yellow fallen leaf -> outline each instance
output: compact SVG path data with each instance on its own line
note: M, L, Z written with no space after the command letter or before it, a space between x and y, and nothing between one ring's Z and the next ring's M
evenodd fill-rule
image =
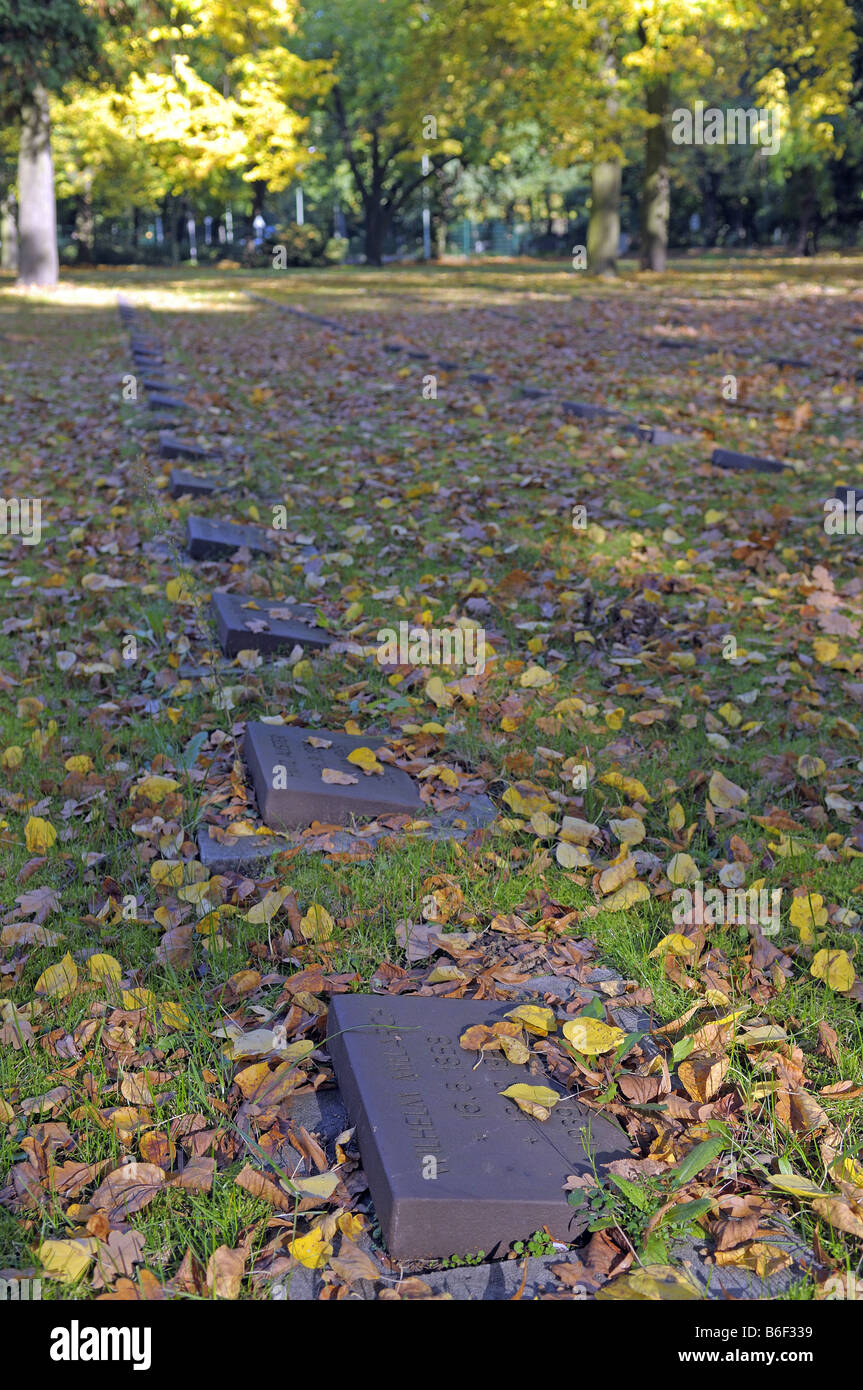
M185 866L183 861L155 860L150 864L150 876L153 883L158 886L179 887L183 884Z
M799 930L802 941L807 944L816 941L814 928L824 926L827 922L827 911L823 904L823 896L817 893L802 895L796 895L792 897L789 915L790 924Z
M426 983L430 984L443 983L456 983L464 980L469 977L455 965L438 965L432 971L426 979Z
M532 814L530 819L531 827L538 836L542 838L548 838L552 836L556 833L558 828L556 822L549 816L547 812L541 811Z
M802 1198L820 1197L824 1195L823 1190L811 1180L803 1176L794 1174L781 1174L769 1179L771 1186L785 1193Z
M426 684L425 689L426 696L439 708L451 708L454 703L454 697L445 687L440 676L432 676Z
M823 637L816 637L813 643L813 651L815 659L821 665L828 664L834 660L839 654L840 648L839 643L834 640Z
M657 945L649 954L649 958L654 958L662 956L669 952L678 956L685 957L695 950L695 943L688 937L680 933L672 933L663 937Z
M14 770L18 768L22 765L24 758L24 751L22 747L17 745L10 745L5 750L0 760L0 766L8 770Z
M562 868L571 869L590 867L591 863L589 854L583 846L573 844L566 841L560 841L555 847L555 857L557 862Z
M599 875L599 888L601 893L605 894L612 893L626 883L636 877L637 867L635 861L626 850L622 855Z
M322 1200L326 1200L331 1197L339 1183L340 1179L338 1174L333 1172L320 1173L307 1178L292 1178L292 1185L300 1191L304 1197L310 1197Z
M823 980L829 988L837 992L846 992L853 987L856 977L851 961L846 951L822 949L815 954L810 967L810 975Z
M169 602L183 604L187 604L192 601L193 595L188 580L184 578L173 578L166 582L165 595Z
M551 672L537 665L532 665L522 672L519 681L520 687L525 688L536 689L545 687L551 684L554 678Z
M185 1011L179 1003L170 1001L159 1003L159 1013L163 1024L170 1029L182 1030L188 1027L190 1020Z
M612 831L620 843L630 846L638 845L644 840L646 833L643 821L638 816L633 816L622 819L611 819L609 823Z
M56 842L57 832L48 820L38 817L30 816L25 825L25 841L28 852L42 854Z
M64 1283L73 1283L86 1271L99 1249L99 1241L93 1237L71 1240L44 1240L39 1247L38 1256L43 1272Z
M348 754L347 761L362 768L363 772L367 774L384 774L384 767L375 756L371 749L364 747L358 747Z
M537 811L554 812L555 806L543 790L529 783L521 783L514 786L510 786L502 796L503 802L513 811L517 814L528 818Z
M567 1021L562 1027L563 1034L576 1050L585 1055L599 1055L613 1050L624 1041L626 1034L619 1028L592 1017L581 1017Z
M132 792L132 799L143 797L155 804L159 804L172 792L178 790L180 783L172 778L153 774L147 777L133 787Z
M305 1267L313 1269L324 1267L332 1255L333 1247L324 1237L320 1228L316 1227L304 1235L296 1238L287 1246L290 1255Z
M506 1017L520 1023L528 1032L537 1034L542 1037L556 1031L556 1018L552 1009L542 1006L525 1004L517 1007L507 1013Z
M838 1182L846 1182L855 1187L863 1189L863 1165L850 1155L844 1155L834 1159L829 1168L830 1175Z
M93 770L93 763L91 758L87 755L74 755L65 760L64 766L67 771L75 773L85 774Z
M244 920L252 924L270 923L280 909L285 900L293 891L290 885L286 885L279 889L269 891L261 901L250 909L248 913L243 914Z
M650 892L646 883L641 880L633 879L626 883L620 888L602 901L601 906L605 911L622 911L650 899Z
M112 955L99 953L88 958L87 964L91 979L99 983L114 984L120 980L122 972L120 964Z
M692 857L687 853L676 853L670 860L666 872L671 883L675 885L681 885L697 881L700 876L699 869Z
M129 990L123 990L122 995L122 1003L124 1010L132 1011L140 1009L153 1008L157 1002L152 992L145 988L140 987Z
M597 825L577 817L563 816L560 832L560 839L578 845L586 845L592 842L601 840L600 833Z
M723 705L719 706L718 712L729 727L736 728L741 724L743 716L738 708L727 700Z
M798 775L807 780L816 777L823 775L826 771L826 764L822 758L807 754L804 754L799 757L797 761L796 768Z
M513 1100L520 1110L538 1120L543 1121L548 1119L551 1110L561 1098L560 1093L546 1086L517 1083L499 1093L506 1098Z
M637 779L625 776L616 772L609 772L604 774L599 778L600 782L617 790L624 792L628 799L634 801L651 802L652 798L642 782Z
M595 1297L600 1300L653 1301L678 1301L701 1300L704 1296L699 1286L683 1272L671 1266L663 1265L647 1265L633 1273L622 1275L606 1284L596 1292Z
M52 997L71 995L76 990L78 979L78 968L68 951L60 961L46 968L37 981L33 991L37 995L46 995Z
M708 793L711 802L717 809L726 810L743 806L748 802L748 793L741 787L727 779L721 772L715 771L711 776L709 784Z
M501 1049L509 1062L516 1065L525 1065L530 1059L532 1054L530 1049L521 1037L511 1037L504 1035L499 1039Z
M312 904L306 913L301 919L300 926L304 939L310 941L320 941L330 939L335 929L335 922L329 912L322 906L318 904Z

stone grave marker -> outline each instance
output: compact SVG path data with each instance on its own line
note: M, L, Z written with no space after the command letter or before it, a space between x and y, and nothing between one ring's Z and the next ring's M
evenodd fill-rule
M396 1259L420 1260L485 1251L487 1255L546 1226L554 1239L571 1244L587 1220L567 1203L564 1187L568 1175L602 1174L602 1164L631 1154L629 1140L616 1124L565 1095L543 1123L529 1117L499 1093L514 1083L550 1085L546 1076L535 1076L496 1053L487 1053L477 1067L477 1054L460 1048L460 1036L471 1025L499 1021L515 1005L411 996L338 995L332 997L328 1021L328 1048L348 1115L355 1128L364 1170L389 1254Z
M766 457L746 454L720 448L715 448L710 459L713 466L732 471L748 471L780 473L786 470L787 465L777 460Z
M812 363L804 359L782 356L769 356L766 360L770 363L776 365L781 369L792 368L806 369L811 367Z
M238 523L213 521L199 516L189 516L187 520L187 547L192 559L222 559L234 554L240 547L245 547L255 554L272 554L274 546L270 536L262 529L256 526Z
M578 418L592 419L621 417L621 412L592 404L566 400L561 403L564 413L572 415Z
M163 431L159 436L159 457L163 459L171 459L200 460L220 457L219 451L206 448L191 441L181 439L169 431Z
M351 736L325 729L297 728L250 722L246 728L243 751L250 772L261 816L269 829L280 830L307 826L315 820L330 824L349 824L353 819L402 814L415 816L423 809L416 786L409 774L385 763L383 774L365 774L360 766L347 762L348 754L361 746L374 751L382 742L378 735ZM328 769L356 780L344 783L325 780L321 773ZM315 747L308 739L326 740L329 747Z
M170 494L174 499L185 495L196 496L210 496L217 490L217 485L214 480L196 475L188 471L179 469L172 469L170 475Z
M166 394L162 392L152 390L148 392L148 404L151 409L160 410L177 410L184 411L188 409L187 403L183 399Z
M292 650L297 643L312 648L323 648L335 641L335 637L315 623L315 610L311 605L281 603L277 600L252 599L222 591L215 591L212 596L212 607L217 620L219 641L226 655L231 656L242 650L253 649L266 654Z

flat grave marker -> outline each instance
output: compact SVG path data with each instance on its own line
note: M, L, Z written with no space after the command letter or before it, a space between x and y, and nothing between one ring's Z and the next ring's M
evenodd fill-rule
M163 459L173 459L200 460L220 457L219 451L207 448L192 441L184 440L169 431L163 431L159 436L159 457Z
M762 456L756 456L720 448L715 448L710 459L713 466L732 471L748 471L778 473L786 471L787 465L777 460Z
M151 409L176 410L184 411L188 409L187 403L181 398L175 397L165 393L152 390L148 392L148 404Z
M607 418L611 419L616 417L622 418L621 412L589 403L585 403L565 400L561 403L564 414L569 414L578 418L591 419Z
M199 516L189 516L187 520L187 547L192 559L223 559L233 554L243 546L255 554L272 554L274 547L272 541L266 532L259 527L238 523L213 521Z
M363 1166L388 1250L395 1259L420 1260L485 1251L487 1255L546 1226L554 1239L571 1244L588 1219L567 1204L564 1186L568 1175L602 1173L601 1164L630 1155L629 1139L614 1123L565 1095L543 1123L530 1118L499 1093L512 1084L551 1084L505 1059L501 1053L487 1053L477 1067L478 1054L461 1049L459 1039L468 1026L500 1021L515 1005L413 996L337 995L332 998L328 1021L328 1048L350 1121L355 1125Z
M174 499L185 495L194 496L210 496L216 491L218 486L214 480L196 475L188 471L179 469L172 469L170 475L170 494Z
M298 644L312 648L324 648L336 640L334 636L316 624L314 607L307 605L246 597L222 591L212 593L212 607L217 620L219 641L226 655L233 656L239 651L253 649L266 654L289 651ZM255 607L247 606L253 602Z
M314 820L330 824L348 824L355 819L404 814L417 816L423 808L415 783L406 772L385 763L383 774L365 774L360 766L348 762L348 754L362 746L375 751L382 741L379 735L350 736L333 730L271 725L251 721L246 728L243 751L253 782L259 811L266 825L275 831L309 826ZM325 781L322 774L326 768L357 780L345 784ZM315 747L308 739L327 740L328 747Z

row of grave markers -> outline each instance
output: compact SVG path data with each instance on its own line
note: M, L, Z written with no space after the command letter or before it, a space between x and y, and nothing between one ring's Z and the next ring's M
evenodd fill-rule
M615 1122L566 1093L543 1124L523 1113L500 1093L524 1079L524 1071L501 1055L488 1054L479 1068L459 1040L468 1026L503 1019L511 1004L402 994L385 996L334 994L329 1013L327 1046L350 1121L354 1124L368 1186L390 1257L397 1261L426 1261L456 1255L503 1253L508 1245L544 1228L561 1246L572 1244L590 1219L566 1200L566 1184L573 1178L602 1178L603 1165L631 1156L631 1142ZM247 726L244 751L263 820L273 829L291 828L319 820L341 825L354 817L416 813L421 804L414 780L391 764L368 777L347 755L369 740L334 731L253 722ZM248 646L272 656L299 643L320 649L334 641L305 606L263 602L216 589L211 599L222 648L229 657ZM257 528L192 517L186 523L190 556L205 561L231 557L241 546L266 557L273 551L269 536ZM132 350L137 366L160 375L144 377L150 406L156 412L183 410L186 402L170 396L162 352L153 340L133 333ZM517 987L515 998L566 1001L576 1010L597 996L595 990L567 979L537 981L532 991ZM206 458L213 454L168 433L160 435L161 458ZM171 495L207 495L216 490L208 478L171 472ZM326 768L357 780L330 785L321 775ZM121 301L120 315L127 328L136 326L136 311ZM610 973L599 970L595 977L608 981Z
M390 815L415 815L423 808L417 788L409 774L387 763L378 763L379 771L367 773L347 756L368 743L368 737L348 735L337 730L309 730L251 721L246 728L243 752L263 822L271 830L292 830L319 822L330 825L345 825L356 819ZM337 638L316 623L314 609L307 605L255 598L215 589L210 602L223 652L231 658L244 649L270 656L291 652L298 644L317 650L331 645ZM187 551L194 561L226 560L241 549L266 558L274 553L274 541L262 527L190 515L186 522ZM209 479L174 469L169 480L172 497L211 495L217 486ZM149 370L166 367L160 347L151 339L132 334L131 345L135 366ZM160 435L159 453L163 457L214 457L213 453L166 433ZM184 400L162 394L171 384L160 377L152 391L144 377L150 409L185 410ZM134 311L120 309L125 323L134 323ZM335 774L331 782L323 773Z
M586 1222L568 1203L564 1189L567 1177L628 1154L629 1144L620 1128L569 1097L542 1127L499 1096L500 1090L523 1079L521 1070L500 1057L476 1073L458 1038L468 1025L501 1016L509 1006L413 996L381 999L355 995L334 997L330 1013L331 1057L348 1114L357 1126L359 1146L374 1205L391 1257L400 1260L425 1260L502 1247L545 1226L561 1244L571 1244ZM350 736L338 731L250 722L242 749L264 823L273 830L394 814L415 816L422 804L412 777L387 763L369 777L347 756L368 743L368 736ZM313 609L254 600L216 589L211 598L221 646L228 657L247 647L271 656L300 644L321 649L336 639L315 623ZM255 555L270 556L274 545L260 528L190 516L187 521L187 547L193 560L225 560L243 546ZM132 351L137 367L164 369L164 358L154 341L132 336ZM171 473L172 496L210 494L209 479ZM156 411L166 409L161 393L171 385L160 376L148 402ZM321 775L327 768L354 779L347 783L327 783ZM174 436L160 436L160 455L176 447ZM135 323L134 311L120 307L126 325ZM171 410L183 409L185 403L172 398Z
M641 442L661 446L667 446L686 443L690 436L660 426L642 425L628 419L625 412L592 403L561 399L557 393L541 387L526 385L519 388L524 399L546 399L559 405L564 414L581 420L602 422L637 437ZM713 466L723 470L780 473L793 470L793 465L773 458L717 447L711 452L710 461ZM247 297L349 336L377 336L366 331L346 326L333 319L247 291ZM399 343L383 342L382 351L391 354L404 354L411 359L431 361L443 371L452 372L458 370L459 363L446 359L434 358L427 352L411 348ZM466 374L468 380L478 385L491 385L497 380L492 373L474 370ZM771 359L782 365L805 365L794 359Z

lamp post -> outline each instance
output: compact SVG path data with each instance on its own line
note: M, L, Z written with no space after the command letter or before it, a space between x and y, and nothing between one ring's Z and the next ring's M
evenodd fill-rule
M424 178L422 189L422 224L423 246L423 259L428 262L431 258L431 247L430 214L427 180L430 168L429 155L425 152L422 156L422 171Z

